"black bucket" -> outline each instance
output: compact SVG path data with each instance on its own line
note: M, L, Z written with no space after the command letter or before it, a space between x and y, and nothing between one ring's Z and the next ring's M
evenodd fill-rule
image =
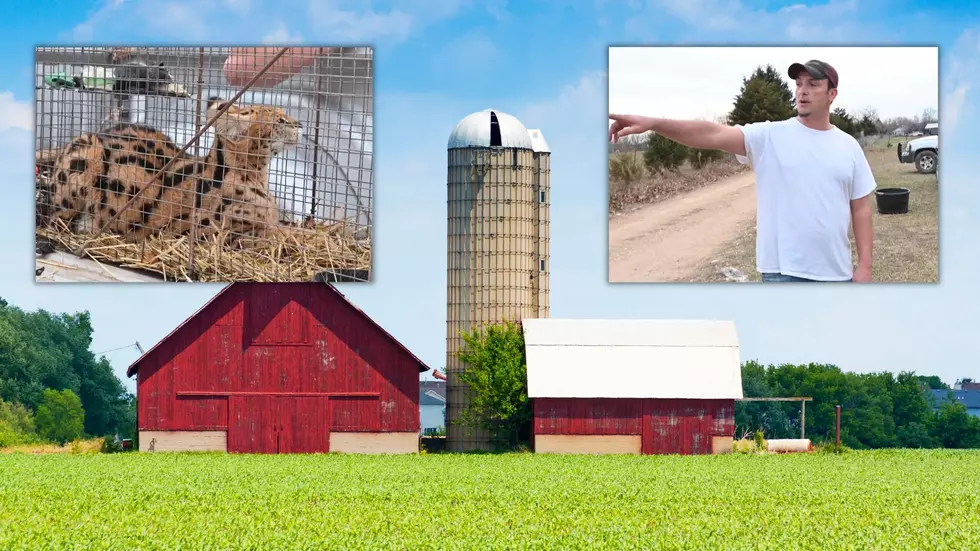
M878 212L881 214L904 214L908 212L909 208L910 189L906 188L883 188L876 190L875 195Z

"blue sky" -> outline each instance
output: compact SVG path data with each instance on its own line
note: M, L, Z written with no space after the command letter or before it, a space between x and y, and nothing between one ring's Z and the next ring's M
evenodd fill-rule
M148 349L220 289L220 284L35 285L32 278L32 48L38 44L147 44L218 45L277 42L374 44L376 60L376 223L374 283L340 285L341 291L433 367L442 368L445 354L446 141L455 124L469 113L490 107L514 114L529 128L541 128L552 149L552 317L700 318L731 319L737 323L744 357L769 362L832 362L850 371L907 370L940 375L947 383L964 376L980 377L980 245L980 219L969 207L980 204L979 170L980 14L966 2L927 3L907 1L853 0L814 4L736 0L615 0L530 2L435 0L392 2L213 0L200 2L116 0L107 3L41 2L40 9L21 11L0 21L0 50L8 55L0 82L0 210L0 296L23 308L91 312L95 327L94 352L140 342ZM652 44L927 44L940 46L940 103L944 164L941 199L941 284L852 286L607 285L606 66L608 44ZM108 354L119 375L137 354L131 349ZM901 86L901 76L882 75L881 86Z

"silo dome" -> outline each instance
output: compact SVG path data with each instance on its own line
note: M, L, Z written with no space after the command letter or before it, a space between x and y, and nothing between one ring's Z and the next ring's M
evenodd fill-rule
M448 143L448 149L461 148L472 148L499 147L532 150L532 144L527 129L517 118L498 110L487 109L470 115L460 121L451 134Z

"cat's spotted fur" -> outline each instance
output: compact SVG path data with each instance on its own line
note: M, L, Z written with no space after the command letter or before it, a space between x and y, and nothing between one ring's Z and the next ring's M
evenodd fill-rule
M269 167L273 156L298 143L301 133L301 124L280 108L263 105L247 105L242 107L232 106L212 127L215 131L214 143L207 157L201 159L186 154L154 181L149 182L180 149L166 134L152 127L132 124L118 124L104 131L79 136L63 149L54 164L51 180L54 215L70 225L75 222L79 233L90 232L113 216L119 215L107 229L135 241L162 231L187 234L196 223L198 236L209 236L220 231L230 232L228 237L265 237L279 222L278 204L269 187ZM207 117L209 121L226 103L219 98L210 98ZM119 212L136 192L149 186L125 212Z

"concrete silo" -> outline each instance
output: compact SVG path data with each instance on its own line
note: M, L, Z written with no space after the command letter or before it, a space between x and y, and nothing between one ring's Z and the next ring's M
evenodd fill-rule
M454 422L468 400L465 386L457 376L464 367L456 356L463 345L461 335L489 324L548 316L549 264L548 252L550 187L550 152L540 130L529 132L519 120L509 114L489 109L468 115L458 123L448 140L448 262L447 285L447 447L449 451L485 450L490 448L489 435L481 430L469 434Z

